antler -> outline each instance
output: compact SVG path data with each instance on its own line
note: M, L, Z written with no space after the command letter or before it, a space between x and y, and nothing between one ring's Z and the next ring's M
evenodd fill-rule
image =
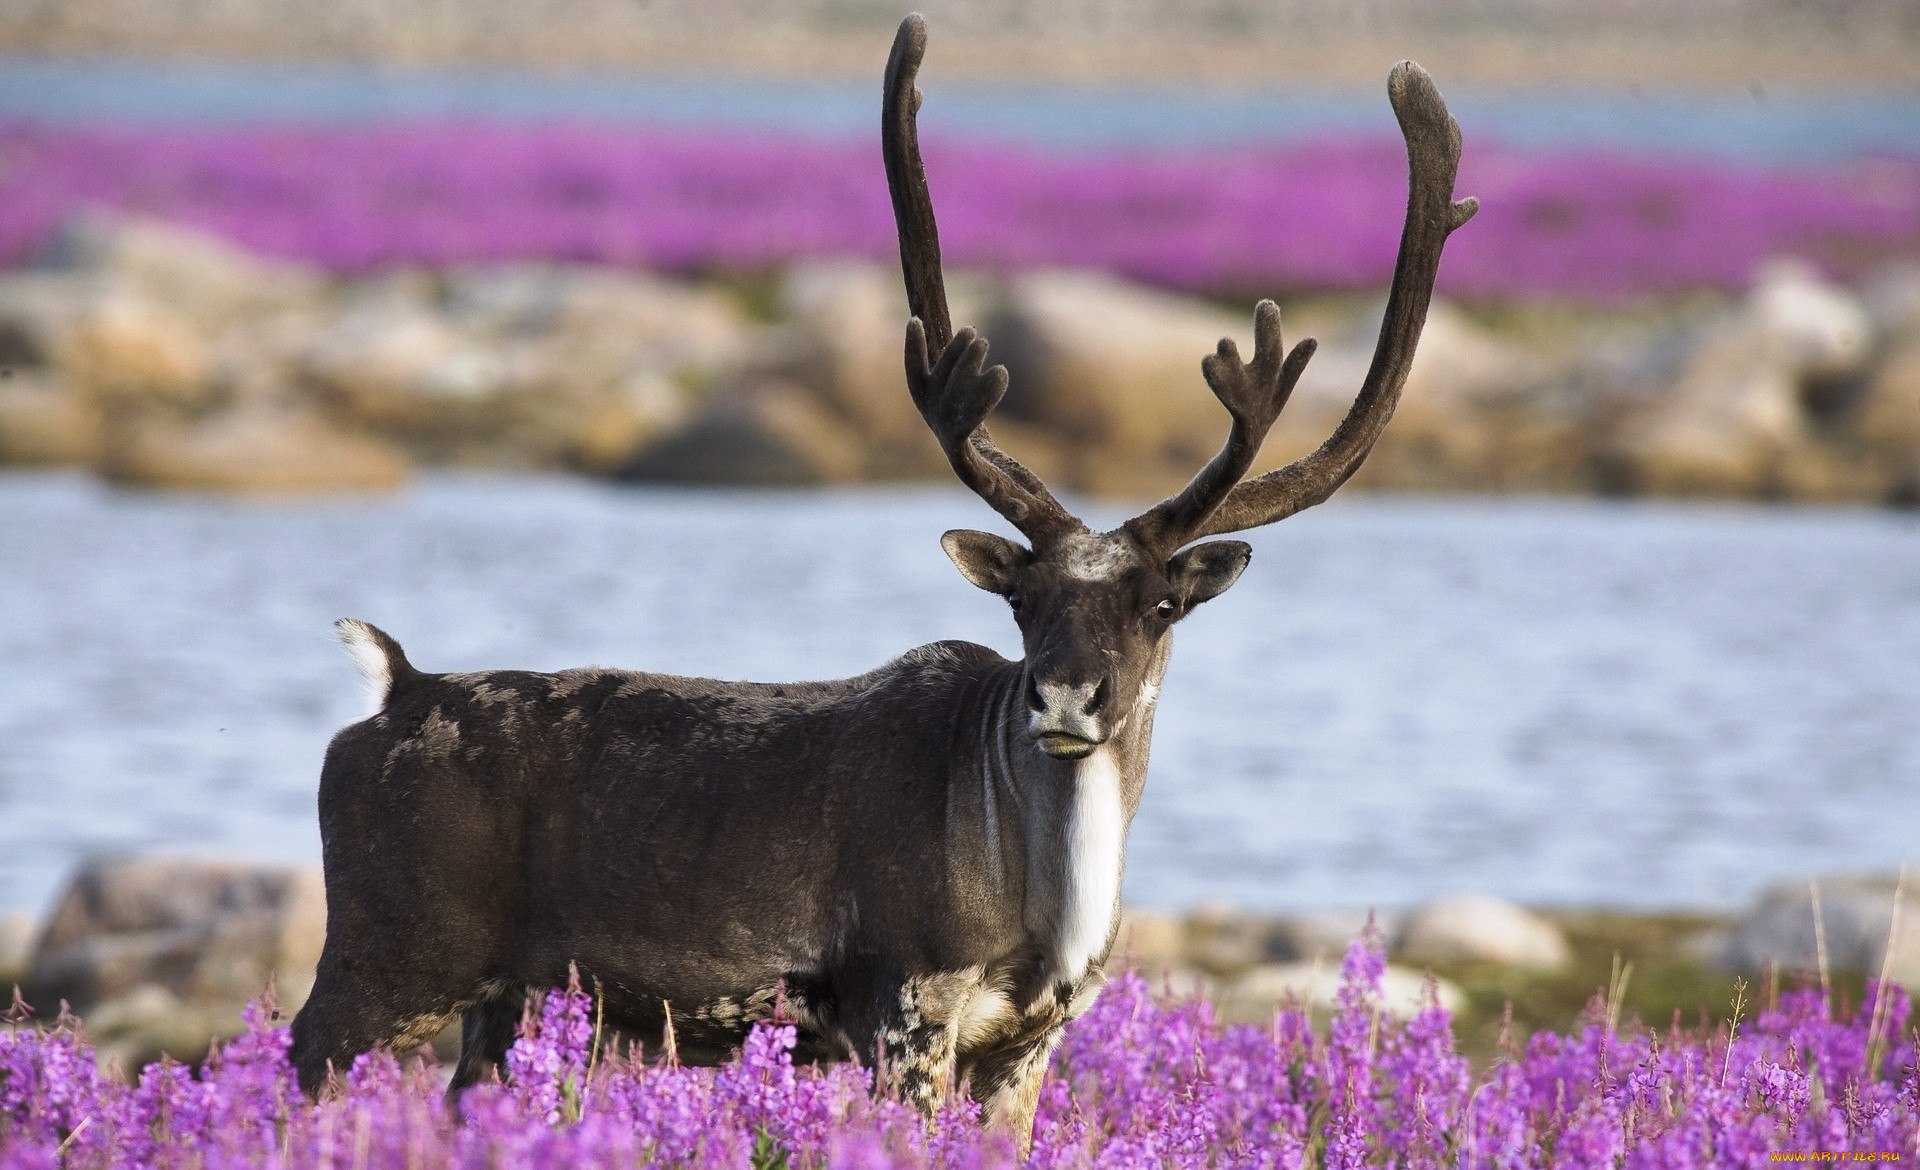
M1430 77L1412 61L1403 61L1390 73L1388 91L1407 145L1410 172L1408 206L1390 293L1374 357L1359 394L1333 435L1312 453L1284 467L1241 483L1266 435L1313 352L1314 341L1303 341L1282 361L1278 310L1268 301L1257 308L1255 361L1242 367L1232 340L1223 340L1217 353L1202 362L1206 380L1234 419L1225 447L1181 492L1126 525L1148 547L1169 553L1191 540L1267 525L1325 500L1357 471L1391 417L1407 377L1429 305L1446 238L1477 212L1477 199L1452 200L1461 144L1460 132Z
M954 336L944 286L937 229L918 143L916 117L923 96L913 84L926 47L924 18L914 12L901 21L886 69L882 134L884 158L899 240L901 261L911 315L906 334L906 375L914 401L960 479L1036 544L1081 527L1032 472L997 448L982 422L1006 392L1009 377L1004 366L984 367L988 343L969 328ZM940 355L930 366L929 349Z
M1218 508L1249 470L1265 437L1285 405L1318 343L1311 337L1300 342L1282 358L1283 346L1279 308L1270 300L1262 300L1255 310L1255 355L1251 363L1242 363L1234 340L1222 338L1215 353L1202 360L1204 379L1233 419L1226 444L1180 493L1163 502L1127 525L1143 545L1166 556L1192 538L1189 534Z

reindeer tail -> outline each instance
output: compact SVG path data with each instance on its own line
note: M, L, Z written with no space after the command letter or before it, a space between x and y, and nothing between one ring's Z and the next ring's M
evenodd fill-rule
M383 710L398 686L419 673L409 662L401 646L389 635L369 623L344 617L335 622L335 628L356 668L364 681L375 714Z

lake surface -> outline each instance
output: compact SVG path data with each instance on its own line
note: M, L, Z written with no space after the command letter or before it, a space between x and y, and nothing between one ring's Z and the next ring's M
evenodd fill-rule
M1184 622L1163 696L1147 798L1131 835L1126 895L1170 908L1217 900L1264 908L1406 904L1447 891L1488 891L1534 902L1730 906L1780 877L1920 861L1920 515L1868 511L1348 497L1252 536L1257 556L1240 585ZM1004 604L963 584L937 546L940 531L996 519L961 491L881 489L804 494L629 489L561 479L434 477L395 499L277 505L119 492L71 475L0 475L0 911L41 909L77 859L109 850L168 849L297 859L318 857L314 785L327 738L362 712L358 683L329 626L343 614L377 621L427 670L603 664L766 681L858 673L917 643L955 636L1018 652Z
M638 76L621 73L398 69L346 64L189 64L119 60L0 58L0 118L68 124L358 123L391 120L575 121L798 134L865 141L878 133L879 76L868 82ZM1477 141L1533 150L1595 150L1774 163L1833 161L1868 153L1920 154L1920 94L1906 92L1678 91L1552 86L1535 89L1485 90L1449 85L1440 77L1450 108ZM921 120L929 135L1013 142L1052 150L1277 145L1331 135L1394 136L1382 66L1378 82L1344 89L1251 90L1153 86L1080 86L946 81L931 89Z

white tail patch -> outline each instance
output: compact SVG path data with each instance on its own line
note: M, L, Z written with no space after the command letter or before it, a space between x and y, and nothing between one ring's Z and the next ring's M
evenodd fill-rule
M386 654L366 624L354 619L341 619L335 622L336 631L361 678L369 701L369 715L378 713L383 709L391 690L392 680L391 667Z
M1111 928L1119 894L1125 824L1119 771L1109 748L1098 749L1077 766L1075 795L1068 834L1069 843L1062 919L1056 959L1058 978L1077 979L1100 957Z

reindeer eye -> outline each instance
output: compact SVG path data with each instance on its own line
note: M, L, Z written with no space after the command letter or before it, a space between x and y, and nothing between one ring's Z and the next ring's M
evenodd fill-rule
M1176 603L1171 599L1164 599L1159 602L1154 611L1155 615L1163 621L1170 621L1175 616L1177 609Z
M1013 611L1018 612L1021 608L1023 601L1021 593L1017 589L1006 592L1005 598L1010 607Z

